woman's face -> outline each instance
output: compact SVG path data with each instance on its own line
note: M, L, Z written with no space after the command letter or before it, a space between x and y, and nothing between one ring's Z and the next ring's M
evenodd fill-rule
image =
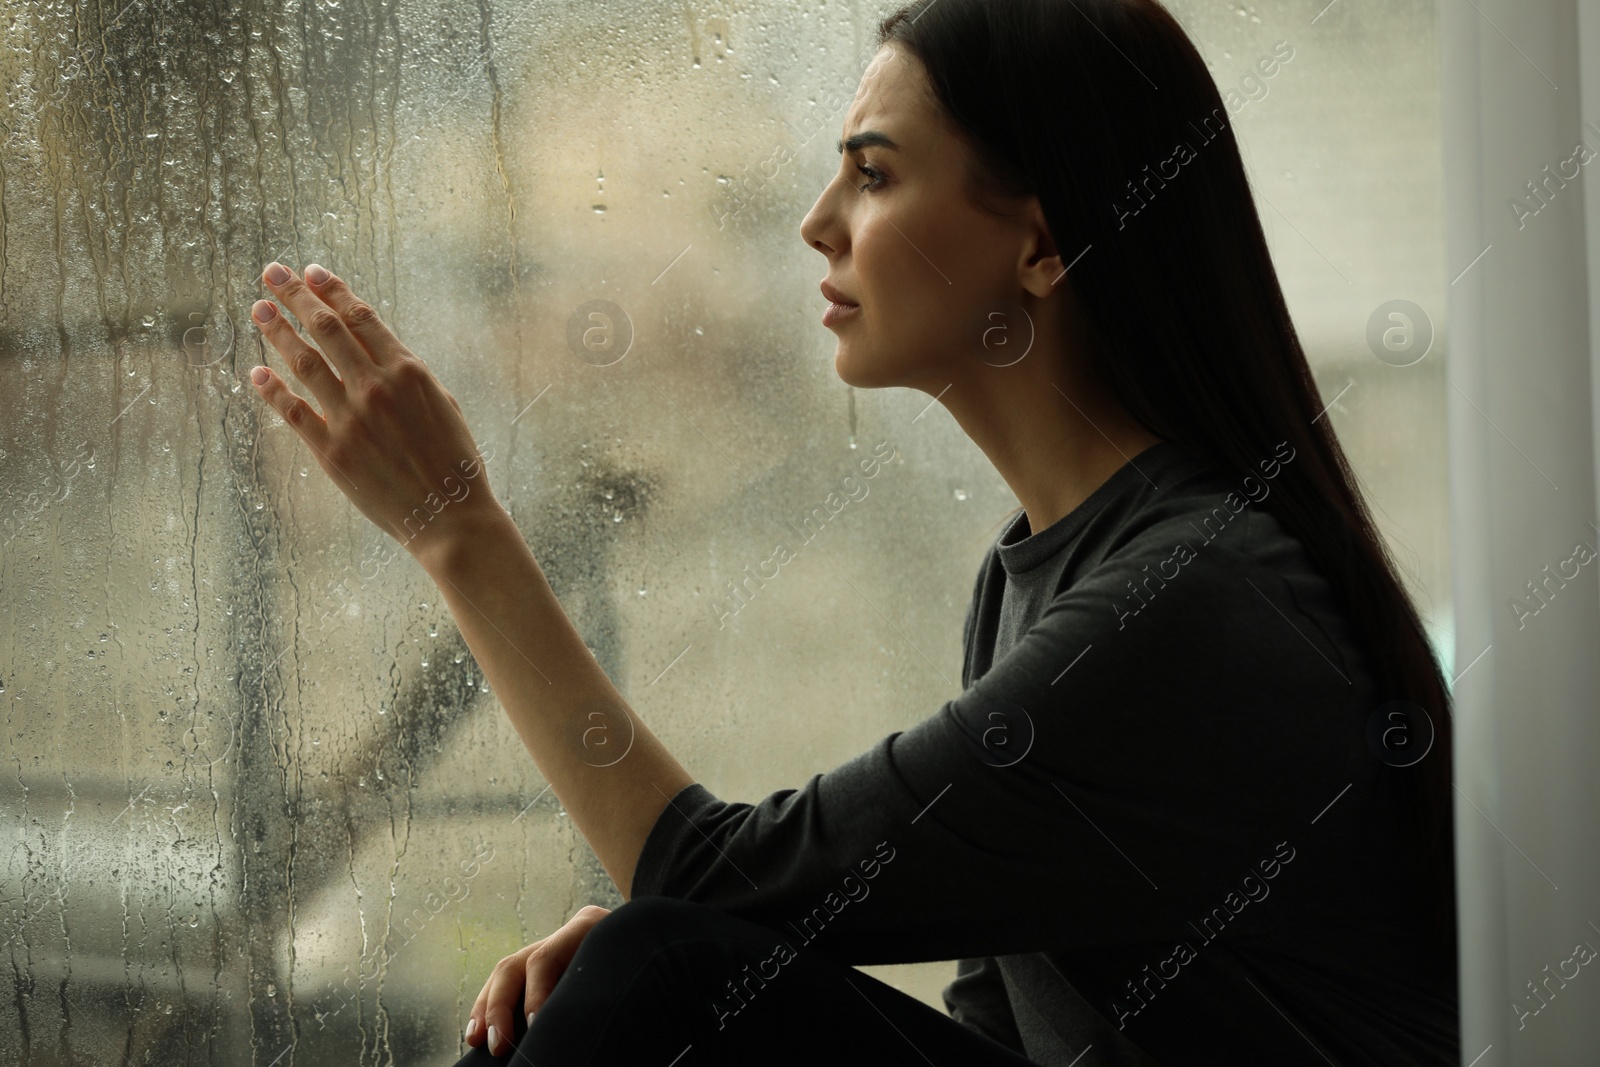
M864 73L843 125L844 147L837 176L826 186L800 226L801 238L828 258L825 280L858 308L828 325L838 337L834 368L842 381L859 387L910 386L935 394L986 364L998 365L994 309L1012 308L1023 295L1017 269L1037 251L1026 213L998 217L969 202L965 184L968 147L940 119L920 61L906 49L890 44L882 47ZM1002 323L1018 338L1009 351L1020 351L1030 327L1012 313ZM829 303L818 290L818 313ZM865 135L866 143L853 148L850 140ZM875 143L879 134L893 144Z

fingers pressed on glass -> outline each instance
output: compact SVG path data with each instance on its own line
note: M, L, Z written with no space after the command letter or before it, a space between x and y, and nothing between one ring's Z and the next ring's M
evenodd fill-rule
M337 313L347 329L354 335L366 350L374 363L382 367L410 353L377 314L373 307L357 297L342 279L316 264L311 264L306 267L305 279L308 286L325 303Z
M277 299L300 322L344 380L361 373L372 365L371 358L337 313L287 267L279 263L272 263L263 271L262 279Z
M294 393L283 379L266 367L257 367L253 373L252 380L261 396L284 420L297 433L320 452L326 450L328 431L324 420L305 400Z
M252 317L268 340L279 353L299 381L306 385L326 413L335 409L345 402L344 384L333 372L321 352L306 343L295 329L270 301L260 300L252 307Z

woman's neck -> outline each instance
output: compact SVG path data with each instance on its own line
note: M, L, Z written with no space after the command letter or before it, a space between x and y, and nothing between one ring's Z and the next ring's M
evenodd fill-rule
M941 402L1000 473L1025 510L1031 531L1039 533L1069 513L1137 454L1162 440L1137 423L1108 391L1085 382L1083 374L1073 375L1063 363L1040 360L1024 371L1026 360L1007 368L980 366L942 391Z

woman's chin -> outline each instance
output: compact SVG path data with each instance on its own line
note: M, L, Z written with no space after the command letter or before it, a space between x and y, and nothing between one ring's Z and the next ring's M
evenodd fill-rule
M857 388L868 388L872 386L848 360L836 355L834 364L837 377L845 384Z
M835 352L834 363L836 374L843 383L858 388L881 388L895 383L886 379L885 368L861 357L858 346L853 346L841 340Z
M852 380L851 371L845 352L845 347L841 342L836 348L833 362L836 375L841 381L848 385L856 385L856 382Z

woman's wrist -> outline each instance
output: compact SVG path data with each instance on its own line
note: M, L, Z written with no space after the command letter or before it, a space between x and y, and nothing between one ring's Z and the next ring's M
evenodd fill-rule
M456 515L453 520L403 543L405 547L435 582L458 581L482 558L496 554L507 544L526 551L526 543L512 516L495 500L491 505L483 504L470 513Z

